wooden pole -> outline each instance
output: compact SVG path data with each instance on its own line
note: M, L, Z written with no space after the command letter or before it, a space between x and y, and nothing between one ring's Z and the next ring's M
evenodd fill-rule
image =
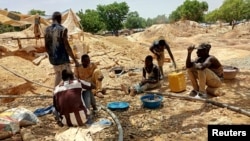
M18 45L19 49L22 49L22 47L21 43L20 38L17 38Z

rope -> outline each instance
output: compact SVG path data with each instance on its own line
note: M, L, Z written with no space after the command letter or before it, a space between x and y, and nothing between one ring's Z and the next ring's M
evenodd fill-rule
M1 65L0 65L2 68L6 70L19 77L22 78L27 81L33 83L37 85L39 85L43 87L44 87L51 89L55 89L52 87L46 86L41 84L34 81L32 81L24 77L19 74L16 73Z

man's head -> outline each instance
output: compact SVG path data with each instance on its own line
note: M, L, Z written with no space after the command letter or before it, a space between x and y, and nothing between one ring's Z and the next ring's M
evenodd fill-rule
M166 41L164 39L160 39L162 40L159 40L159 46L166 46Z
M57 11L53 13L52 18L53 22L57 22L57 23L61 24L62 17L60 12Z
M206 43L204 43L200 44L196 49L197 49L197 56L200 57L206 56L209 55L209 50L210 52L211 45Z
M153 63L153 57L151 55L147 55L149 56L146 56L145 61L145 65L146 67L150 67Z
M72 80L74 79L74 76L72 72L68 71L65 69L63 70L61 76L62 74L62 79L63 81Z
M89 58L88 54L85 54L81 56L81 61L82 65L84 68L88 67L88 66L90 63L90 56Z

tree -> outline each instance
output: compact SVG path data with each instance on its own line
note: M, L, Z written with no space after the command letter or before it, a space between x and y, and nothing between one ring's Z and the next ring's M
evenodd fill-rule
M238 20L249 19L250 17L250 0L225 0L220 8L213 11L209 13L205 16L205 20L208 21L213 21L222 20L228 22L230 22L234 20L240 21Z
M132 12L128 13L126 20L124 26L125 24L125 27L129 29L140 28L145 28L146 26L146 22L144 18L140 17L139 16L138 12L134 11L136 12Z
M153 25L154 23L153 19L149 18L146 20L146 26L149 27Z
M204 20L207 22L213 22L217 21L217 18L218 20L220 16L218 10L219 9L215 9L215 10L210 12L206 14Z
M14 27L9 25L5 25L0 23L0 35L2 33L14 31Z
M101 30L105 28L105 24L101 21L98 13L96 10L92 10L88 9L84 11L86 12L84 14L82 10L80 10L80 11L76 13L79 17L81 20L80 22L82 26L83 27L85 32L96 33Z
M200 21L202 21L203 20L204 12L208 10L208 6L207 2L200 2L196 0L186 0L185 2L174 11L170 14L170 17L171 21L176 21L181 19L186 20Z
M154 24L163 24L168 22L168 18L164 15L159 15L155 18L153 18Z
M45 16L45 11L32 9L33 10L31 10L27 13L31 15L36 15L37 14L43 16Z
M113 31L114 33L118 33L118 29L119 30L123 28L123 22L126 18L126 14L127 15L129 11L129 7L126 2L122 2L120 3L114 2L113 4L105 5L98 5L97 8L97 12L98 12L101 19L105 24L106 25L106 29L110 31Z
M225 0L223 4L222 5L219 10L220 16L219 18L228 22L232 21L233 20L241 20L248 16L249 16L249 7L245 7L247 6L247 2L249 2L249 0Z

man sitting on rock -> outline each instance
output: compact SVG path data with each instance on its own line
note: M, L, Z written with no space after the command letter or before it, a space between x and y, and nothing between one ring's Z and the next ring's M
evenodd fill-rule
M103 93L104 95L105 91L102 87L102 81L104 77L102 73L98 68L97 70L97 65L94 63L90 62L90 58L89 55L85 54L81 56L81 58L82 66L77 66L74 71L75 74L77 78L90 82L96 85L96 89L93 90L93 94L98 97L100 98L104 98Z
M219 61L215 56L209 55L209 53L211 46L210 44L202 43L196 48L193 46L188 47L188 52L186 62L186 66L188 75L193 87L193 89L190 94L190 96L197 96L197 95L203 98L207 98L207 93L215 95L219 95L220 94L216 93L216 89L220 87L222 83L221 79L223 78L223 67ZM191 55L194 49L197 49L197 58L193 61L191 61ZM206 87L207 84L207 89Z
M159 87L161 86L160 79L160 72L158 67L156 66L158 65L153 64L153 57L150 55L148 55L145 59L145 66L143 68L143 79L140 83L135 85L131 87L127 87L126 85L122 84L121 87L125 94L129 94L131 96L135 96L135 94L143 93L144 91Z
M63 69L62 74L62 79L63 81L55 87L53 100L53 104L55 108L56 111L54 113L56 116L57 123L61 126L63 125L74 126L82 126L89 120L90 122L90 111L89 111L92 104L93 109L94 113L97 109L94 97L91 91L95 86L88 82L81 80L74 79L74 77L73 73Z

